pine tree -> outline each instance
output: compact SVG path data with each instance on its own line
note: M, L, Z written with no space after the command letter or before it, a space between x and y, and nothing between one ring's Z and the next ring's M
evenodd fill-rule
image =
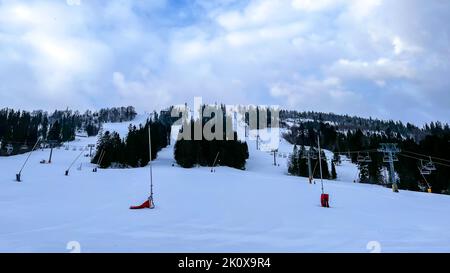
M297 146L298 145L294 145L292 154L290 156L288 167L288 173L292 175L298 176L299 174L299 158L298 160L299 154Z
M331 178L332 180L336 180L337 179L337 175L336 168L334 162L332 162L331 165Z
M59 121L55 121L51 126L51 127L48 133L48 140L50 140L60 142L61 140L61 127L59 123Z
M332 160L335 165L340 165L341 163L341 157L339 153L335 151L333 154L333 160Z
M304 177L309 177L308 163L307 156L307 152L304 145L302 145L300 150L299 153L298 159L299 161L299 176Z
M209 141L203 136L201 140L194 140L194 128L198 126L204 129L204 125L211 119L216 117L207 118L205 117L201 120L192 121L188 122L186 120L181 129L180 134L190 128L191 136L190 140L184 139L178 140L175 145L174 155L175 159L179 165L185 168L191 168L196 165L203 166L212 166L217 154L218 156L217 165L230 167L238 169L245 169L245 163L249 156L247 143L238 140L236 132L233 132L233 137L228 140L226 134L227 130L226 126L231 123L230 117L226 116L225 106L221 105L222 113L224 114L222 118L224 127L222 138ZM215 133L215 128L213 125L212 129L212 133ZM201 107L204 109L205 105Z

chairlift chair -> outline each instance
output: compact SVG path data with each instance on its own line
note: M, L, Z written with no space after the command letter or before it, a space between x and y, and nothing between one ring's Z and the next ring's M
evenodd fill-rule
M365 162L365 157L361 155L358 153L357 160L357 162L361 162L359 163Z
M7 154L10 155L13 153L14 149L13 145L11 144L7 144L6 147Z
M420 160L420 167L419 169L421 174L424 175L429 175L431 174L431 170L426 167L427 166L423 164L423 160Z
M421 168L420 171L421 174L424 175L431 175L431 171L425 168Z
M435 165L432 161L430 156L430 161L426 163L424 167L429 170L431 171L435 171L436 169Z
M369 163L373 162L372 161L372 160L368 152L367 153L367 154L364 158L364 162Z

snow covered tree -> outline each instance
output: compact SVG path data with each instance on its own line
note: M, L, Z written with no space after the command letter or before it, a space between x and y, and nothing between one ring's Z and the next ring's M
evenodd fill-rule
M369 183L369 176L368 165L366 164L360 164L358 165L359 173L359 182L362 183Z

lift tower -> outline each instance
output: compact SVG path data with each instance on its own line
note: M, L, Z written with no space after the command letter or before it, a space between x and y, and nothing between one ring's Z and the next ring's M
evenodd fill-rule
M383 162L390 164L389 165L389 178L391 185L392 183L392 188L394 192L398 192L398 186L396 178L395 180L395 175L394 162L398 161L398 159L397 154L401 151L397 146L397 144L393 143L381 143L379 148L378 151L383 153L384 154L383 158Z

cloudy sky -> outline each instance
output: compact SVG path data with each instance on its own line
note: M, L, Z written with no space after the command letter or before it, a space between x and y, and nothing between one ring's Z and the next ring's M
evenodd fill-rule
M193 96L202 96L205 102L222 102L230 104L259 104L280 105L289 109L322 111L408 121L420 124L433 120L450 121L450 1L438 0L241 0L192 0L188 1L140 0L119 1L83 0L23 1L0 0L0 107L35 109L73 108L83 110L109 106L134 105L140 110L158 109L171 104L193 103Z

